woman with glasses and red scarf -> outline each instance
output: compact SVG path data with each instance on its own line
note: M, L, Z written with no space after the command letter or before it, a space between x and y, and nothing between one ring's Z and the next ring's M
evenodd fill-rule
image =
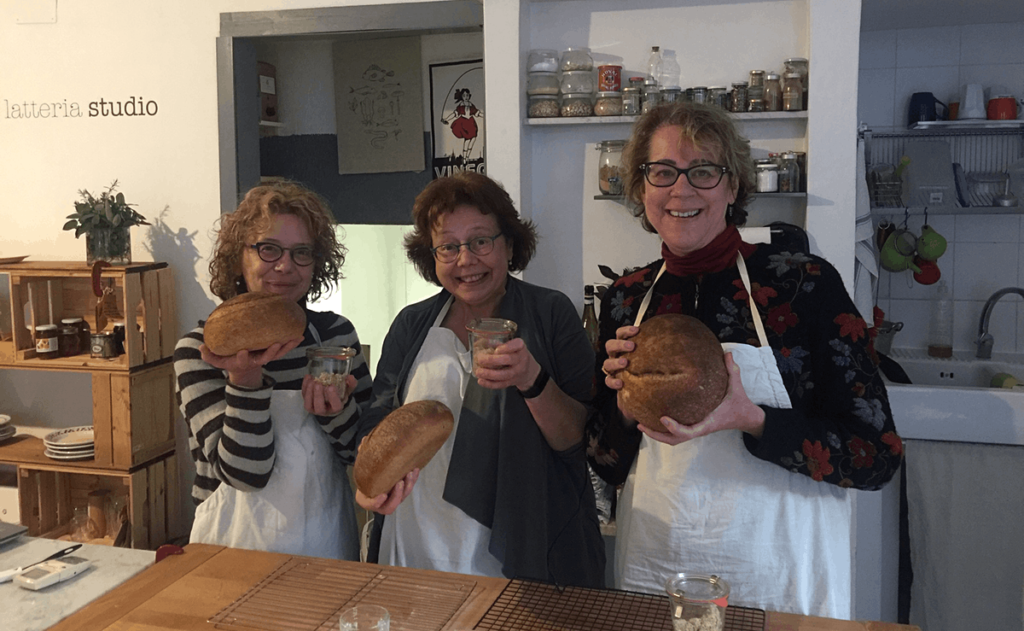
M203 343L203 322L178 341L174 354L178 404L188 426L190 449L197 470L191 494L197 510L189 541L302 555L358 560L359 552L354 503L344 467L354 462L356 432L371 392L371 381L353 324L337 313L309 311L305 303L326 293L338 280L347 249L336 239L334 217L322 198L296 183L281 182L251 188L235 212L222 217L210 270L212 293L224 300L250 291L281 295L303 307L308 325L302 337L258 351L240 351L232 356L215 356ZM324 386L307 374L306 350L319 346L351 347L357 351L344 386Z
M601 299L598 411L588 426L590 464L607 482L623 485L617 510L615 587L660 593L669 577L681 571L719 576L731 585L730 601L780 611L849 619L852 614L852 489L877 490L890 480L902 461L902 449L867 328L833 266L818 255L743 241L736 227L745 223L755 181L750 149L724 110L694 102L658 106L637 120L622 159L626 197L645 229L662 237L661 258L617 280ZM704 420L687 427L665 416L666 433L639 427L618 393L623 383L616 373L629 369L630 340L645 319L670 312L700 319L722 342L730 382L724 400Z

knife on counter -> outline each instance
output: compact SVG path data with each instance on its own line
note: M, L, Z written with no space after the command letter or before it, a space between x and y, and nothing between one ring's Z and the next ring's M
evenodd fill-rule
M77 543L58 551L41 560L31 564L8 570L0 571L0 584L10 581L16 576L29 568L51 560L61 558L77 550L82 547L82 543Z

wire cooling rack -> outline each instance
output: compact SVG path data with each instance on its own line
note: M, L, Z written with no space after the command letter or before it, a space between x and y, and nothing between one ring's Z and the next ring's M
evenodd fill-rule
M636 592L570 587L561 590L549 584L518 580L512 580L475 628L479 631L672 631L673 627L667 597ZM763 610L730 605L725 612L724 631L765 631L766 616Z
M333 562L303 557L290 559L255 585L237 600L209 620L218 629L234 631L326 631L338 629L341 612L360 603L384 606L391 613L391 631L439 631L469 597L476 584L470 577L431 577L429 582L395 568L369 564L338 564Z

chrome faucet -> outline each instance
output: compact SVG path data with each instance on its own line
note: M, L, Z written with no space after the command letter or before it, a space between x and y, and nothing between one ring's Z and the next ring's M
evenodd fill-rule
M999 299L1008 294L1013 293L1017 294L1024 298L1024 289L1017 287L1007 287L994 292L988 299L984 305L979 323L978 336L976 341L977 349L976 358L991 359L993 344L993 337L988 331L991 313Z

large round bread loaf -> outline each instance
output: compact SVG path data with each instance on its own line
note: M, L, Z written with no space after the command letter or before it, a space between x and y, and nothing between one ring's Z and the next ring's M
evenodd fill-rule
M446 441L454 426L454 417L449 408L440 402L429 400L422 400L408 403L392 411L368 434L360 446L353 468L353 475L357 488L366 496L372 498L390 491L398 481L414 469L424 467Z
M233 297L217 306L206 321L204 328L204 344L216 355L231 356L243 349L253 351L265 349L275 343L283 343L303 336L306 326L306 318L303 309L295 302L276 294L251 292Z
M636 349L624 355L628 360L628 366L614 375L625 383L621 392L624 408L645 426L660 432L668 431L660 421L661 416L667 416L684 425L692 425L702 420L721 403L727 390L728 380L722 347L708 327L695 318L680 314L666 314L653 317L641 324L639 333L630 339L636 343Z

